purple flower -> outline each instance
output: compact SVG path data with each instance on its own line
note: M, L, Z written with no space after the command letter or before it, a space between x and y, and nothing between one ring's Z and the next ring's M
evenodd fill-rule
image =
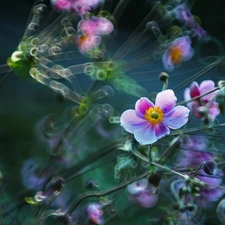
M184 137L181 142L181 146L182 150L181 150L177 160L178 164L183 167L198 169L202 163L204 163L203 167L199 171L195 176L195 177L209 185L201 188L199 192L200 196L196 198L197 203L203 207L209 207L211 202L216 201L224 194L224 190L218 187L218 185L221 185L224 174L222 170L217 168L215 161L217 156L208 149L208 140L203 136L191 136L187 137Z
M120 120L121 124L127 132L134 134L135 139L142 145L151 144L155 142L159 139L170 133L169 128L173 129L177 129L183 126L188 121L189 109L183 106L175 106L177 99L172 90L166 90L157 94L155 106L148 98L143 97L137 101L135 106L135 110L130 109L125 111L121 116Z
M188 107L193 110L196 117L200 118L204 118L206 116L199 111L199 110L204 109L207 111L207 114L209 118L213 121L215 118L220 112L217 102L213 101L213 99L216 95L218 91L213 92L193 101L189 103L188 102ZM194 81L190 86L190 88L186 88L184 92L184 99L187 101L191 100L191 99L207 93L208 92L212 91L215 87L215 85L213 81L209 80L204 80L199 87L198 83Z
M173 71L174 67L174 66L179 65L183 62L189 61L193 56L194 55L194 51L192 47L191 46L191 40L188 36L184 36L179 38L178 38L173 41L163 55L162 61L163 63L164 68L169 71Z
M183 167L187 167L191 166L195 168L201 165L202 162L212 160L216 158L216 155L209 151L208 152L204 151L208 148L208 139L204 136L199 136L184 136L181 141L181 147L182 151L181 151L177 161L177 166L178 164L181 165Z
M104 224L103 215L102 206L100 204L96 203L92 203L88 205L87 209L87 213L90 220L96 224L100 225L103 224Z
M21 172L22 178L22 182L25 187L32 190L37 190L41 189L42 186L49 176L50 170L48 170L47 174L45 171L45 174L43 170L42 174L40 169L43 163L43 160L39 159L29 159L24 162Z
M203 38L207 39L208 37L206 31L199 25L190 11L189 6L188 8L187 4L183 3L184 4L177 5L171 12L175 14L176 19L187 26L188 27L193 29L191 30L195 33L193 34L199 38Z
M149 181L145 178L142 179L131 184L127 186L127 189L130 195L131 200L135 202L139 205L143 207L148 208L152 207L157 204L158 198L158 194L156 194L156 190L154 186L148 182Z

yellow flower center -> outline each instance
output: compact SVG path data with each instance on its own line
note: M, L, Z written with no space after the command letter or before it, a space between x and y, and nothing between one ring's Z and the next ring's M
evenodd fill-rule
M164 113L159 107L153 106L155 107L150 107L150 108L146 110L145 115L145 119L153 125L156 125L161 123L164 119Z
M183 53L182 49L178 46L174 46L170 48L169 53L171 57L172 62L175 64L180 64L182 62L183 58Z

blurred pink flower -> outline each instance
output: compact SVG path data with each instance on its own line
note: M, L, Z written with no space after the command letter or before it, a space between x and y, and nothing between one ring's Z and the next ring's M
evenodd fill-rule
M102 1L103 0L53 0L51 1L53 6L53 7L60 11L73 11L77 13L78 15L82 16L86 13L91 10L91 8L98 6Z
M103 17L92 17L90 18L85 20L81 20L78 24L78 31L80 31L83 33L91 35L91 34L96 35L105 35L109 34L113 31L114 27L112 23L112 22L107 19Z
M189 109L183 106L177 106L175 107L177 99L172 90L167 90L157 93L155 106L149 99L143 97L137 101L135 106L135 110L130 109L125 111L121 116L120 121L125 130L133 134L135 138L139 143L144 145L153 143L167 134L171 133L170 132L169 128L173 129L177 129L183 126L188 121Z
M53 6L53 7L60 11L69 11L71 9L72 5L72 1L70 0L53 0L51 1Z
M178 38L173 41L163 55L162 60L164 68L169 71L173 71L174 67L175 66L179 65L183 62L189 61L193 56L194 55L194 51L192 47L191 46L191 40L188 36L185 36Z
M81 20L78 24L78 30L81 34L82 35L78 35L75 41L79 49L82 53L85 53L93 49L98 46L101 42L102 38L100 37L103 35L107 35L111 33L113 31L114 27L112 23L110 21L103 17L91 17L91 18L83 20Z
M143 207L148 208L152 207L157 204L158 198L158 194L156 194L156 190L154 186L148 182L149 181L145 178L142 179L131 184L127 186L127 189L130 195L131 200L135 202L139 205Z
M213 99L216 95L218 91L213 92L193 101L189 103L188 102L188 107L193 110L194 113L196 117L201 118L205 118L205 115L200 113L199 111L203 106L205 110L206 109L208 117L213 121L218 114L219 116L220 111L217 102L213 101ZM208 92L212 91L215 87L215 85L213 81L209 80L204 80L199 87L198 83L194 81L190 86L190 88L186 88L184 92L184 99L187 101L191 100L191 99L207 93Z
M98 46L101 42L101 37L99 36L93 35L89 35L83 34L85 35L79 35L76 39L75 41L79 49L82 53L85 53L89 51Z
M190 10L187 4L185 3L177 5L171 12L172 12L175 16L176 19L185 25L189 28L191 28L194 34L195 37L196 35L199 39L201 38L208 39L208 36L206 32L198 23L195 19Z
M103 216L102 206L100 204L96 203L92 203L88 205L87 209L87 213L90 220L96 224L100 225L104 223Z

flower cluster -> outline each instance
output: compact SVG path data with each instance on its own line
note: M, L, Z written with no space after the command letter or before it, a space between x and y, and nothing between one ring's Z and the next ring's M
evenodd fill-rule
M222 184L224 173L221 169L217 168L216 159L217 161L217 155L211 152L208 148L209 143L206 137L202 136L187 136L182 139L180 147L181 147L181 151L178 155L178 160L177 158L178 165L183 167L190 168L197 172L193 175L201 181L205 182L207 185L203 187L199 190L199 196L195 199L197 203L203 207L207 207L211 206L210 202L218 201L223 194L225 193L224 189L217 187Z
M15 80L17 88L9 82L4 83L7 87L1 106L1 144L0 178L2 198L0 202L1 210L1 224L56 224L60 225L83 224L95 225L112 224L174 224L179 225L202 224L211 224L211 214L216 223L225 221L224 199L218 204L225 192L224 183L224 124L223 111L225 100L225 81L219 81L217 88L214 82L218 79L217 73L218 65L223 69L225 56L211 56L199 59L197 53L193 61L188 63L205 43L207 35L196 18L192 14L187 0L183 1L151 1L152 7L138 27L125 27L128 23L136 26L138 11L143 15L143 1L134 1L116 0L51 0L51 6L47 0L35 1L28 25L18 46L5 65L0 65L0 74L7 74L2 77L1 84L12 74L26 76L48 87L55 95L49 94L49 90L40 85L35 89L35 84L26 83L21 86L19 79ZM203 68L202 62L213 62ZM207 77L213 77L214 81L204 77L207 70ZM163 81L162 89L156 85ZM27 217L30 205L32 213ZM217 221L215 216L216 210L218 215ZM178 67L177 73L173 72ZM24 100L18 103L18 99Z

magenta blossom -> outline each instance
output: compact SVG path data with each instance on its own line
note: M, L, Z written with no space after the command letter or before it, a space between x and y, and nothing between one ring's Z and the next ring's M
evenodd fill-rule
M149 99L143 97L137 101L135 106L135 110L130 109L125 111L121 116L120 121L125 130L133 134L136 140L142 145L151 144L155 142L159 139L170 133L169 128L173 129L177 129L183 126L188 121L189 109L183 106L175 106L177 99L172 90L167 90L157 93L155 106Z
M184 36L179 38L178 38L173 41L163 55L162 61L163 63L164 68L169 71L173 71L174 67L175 66L179 65L183 62L189 61L193 56L194 55L194 51L192 47L191 46L191 40L188 36Z
M103 0L53 0L51 1L53 6L53 7L57 9L59 11L70 11L75 12L79 15L82 16L93 8L99 5L102 1Z
M72 7L72 1L70 0L53 0L51 1L54 8L60 11L70 11L70 10Z
M213 121L215 118L220 112L218 105L218 103L214 101L213 100L216 95L218 91L213 92L193 101L189 103L188 102L188 107L193 110L194 113L196 117L201 118L205 118L205 115L201 113L202 109L206 110L206 113L208 117L209 118ZM184 92L184 98L187 102L188 101L192 99L205 94L208 92L212 91L215 87L215 85L213 81L209 80L205 80L199 86L197 82L194 81L190 86L190 88L186 88Z
M156 188L151 184L150 184L146 178L144 178L131 184L127 186L127 189L130 195L131 200L135 202L139 205L143 207L148 208L152 207L157 204L158 199L158 195L156 192Z

